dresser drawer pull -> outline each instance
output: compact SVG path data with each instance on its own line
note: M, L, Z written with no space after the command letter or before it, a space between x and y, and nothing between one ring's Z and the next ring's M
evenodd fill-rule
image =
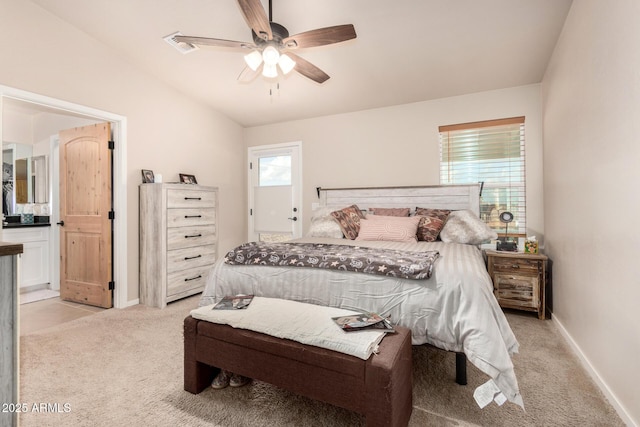
M519 267L519 265L517 264L513 264L511 267L511 268L518 269Z
M202 234L196 234L194 235L186 235L183 237L188 238L193 238L202 237Z
M186 215L183 217L188 218L200 218L203 216L201 215Z
M185 261L193 259L201 258L202 256L200 253L199 255L190 257L185 257L184 259Z
M200 197L185 197L184 200L202 200L202 198Z
M185 278L184 281L186 282L199 279L203 276L202 275L198 275L198 276L191 278Z

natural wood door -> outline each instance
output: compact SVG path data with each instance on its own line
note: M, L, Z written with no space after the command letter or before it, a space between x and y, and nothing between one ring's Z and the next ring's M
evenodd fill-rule
M59 132L60 150L60 253L61 260L60 271L60 293L62 299L107 308L112 307L112 291L109 286L112 279L112 225L108 215L112 208L111 167L112 163L109 142L111 134L109 123L102 123Z

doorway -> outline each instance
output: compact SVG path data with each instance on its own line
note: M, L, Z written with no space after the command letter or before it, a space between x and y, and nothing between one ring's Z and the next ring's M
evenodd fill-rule
M113 156L113 207L115 214L113 226L113 279L114 283L113 306L117 308L124 308L128 306L127 272L127 248L126 244L127 230L126 218L127 214L126 187L126 118L115 114L20 90L0 85L0 110L7 100L10 102L15 101L24 103L34 109L60 115L112 123L113 137L115 145ZM59 248L59 233L52 232L52 244ZM53 208L51 213L54 214L57 200L52 194ZM3 124L0 119L0 135L2 135ZM51 220L54 225L55 219L52 214ZM53 162L55 155L51 155L51 161ZM52 163L51 170L57 166ZM55 257L53 249L51 258ZM51 228L55 230L55 226Z
M284 241L301 237L302 233L302 198L301 193L302 181L301 142L289 143L248 148L249 168L249 213L248 236L249 241Z

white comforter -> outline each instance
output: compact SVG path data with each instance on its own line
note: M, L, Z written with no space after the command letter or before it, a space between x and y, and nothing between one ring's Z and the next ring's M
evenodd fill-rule
M385 332L373 330L360 331L356 333L348 333L344 331L333 321L334 317L358 314L354 311L331 307L321 306L274 298L254 297L252 302L246 309L238 310L212 310L213 305L203 306L191 311L191 316L198 319L220 324L226 324L236 328L251 330L279 338L288 339L312 346L324 348L354 356L364 360L368 359L373 353L377 352L379 343L383 339Z
M226 265L222 258L213 266L200 302L200 306L213 304L226 295L245 294L298 301L353 310L373 311L385 316L390 315L392 323L411 328L413 345L428 343L445 350L465 353L469 361L493 379L499 388L511 402L523 405L510 356L518 351L518 343L492 292L493 288L480 250L476 246L438 242L424 242L408 243L320 238L304 238L296 241L305 242L343 244L419 251L424 250L439 250L440 256L435 264L434 275L428 280L399 279L367 274L295 267L249 266Z

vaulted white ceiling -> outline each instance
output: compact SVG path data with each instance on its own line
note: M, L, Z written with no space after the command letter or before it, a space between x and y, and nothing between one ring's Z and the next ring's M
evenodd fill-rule
M540 82L570 7L570 0L272 0L273 21L285 26L291 35L318 28L350 23L355 26L357 38L340 44L297 50L298 54L326 72L331 78L323 84L318 84L294 72L280 79L278 84L260 77L249 83L238 82L237 78L245 66L242 51L220 48L202 48L186 55L179 52L164 41L163 37L178 31L186 35L218 38L241 41L253 41L236 0L31 0L40 6L119 52L130 61L187 95L206 103L244 126L250 126L395 105ZM263 4L268 15L268 2L263 0Z

